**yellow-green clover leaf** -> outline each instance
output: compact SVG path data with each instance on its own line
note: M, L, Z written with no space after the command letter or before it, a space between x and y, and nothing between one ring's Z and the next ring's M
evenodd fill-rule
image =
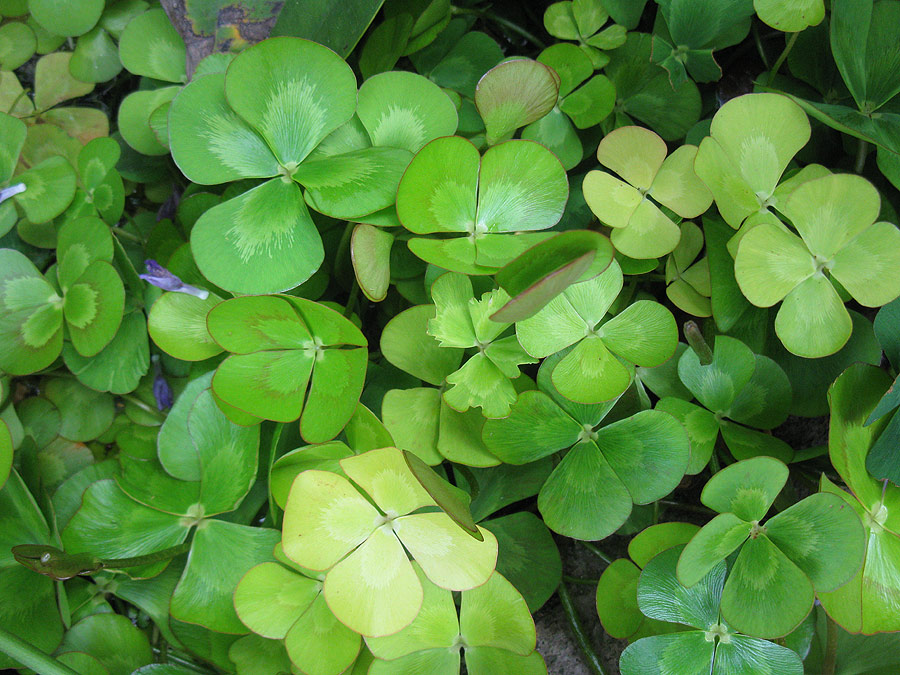
M381 448L339 461L346 478L330 471L305 470L294 480L285 510L282 545L286 557L307 569L326 572L323 595L336 618L349 628L368 637L392 635L410 624L418 615L423 603L423 589L406 551L418 562L427 577L442 588L465 591L484 584L493 572L497 556L497 540L488 530L478 528L484 539L479 542L456 525L447 514L434 510L436 504L410 471L399 449Z
M754 305L767 308L783 300L775 321L776 333L788 351L806 358L823 357L837 352L848 340L852 331L851 318L833 282L837 282L855 300L867 307L880 307L900 295L900 231L890 222L876 222L880 208L880 198L875 186L859 176L842 174L827 176L801 183L778 209L792 222L800 237L778 223L764 222L753 228L742 237L735 260L735 276L743 294Z
M660 257L673 251L679 243L681 232L676 224L662 212L655 202L665 206L684 218L696 217L706 211L713 201L709 190L693 171L693 162L698 150L695 146L683 145L668 156L665 142L655 132L636 126L618 128L606 136L599 144L597 154L599 162L619 175L624 181L602 171L591 171L585 177L583 186L585 201L601 221L612 228L611 241L618 251L632 258L644 259Z

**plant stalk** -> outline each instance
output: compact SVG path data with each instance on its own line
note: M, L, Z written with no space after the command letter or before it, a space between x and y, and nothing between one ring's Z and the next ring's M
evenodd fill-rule
M585 541L579 541L587 550L591 552L598 557L609 566L613 562L612 558L605 553L595 545L589 542Z
M533 34L517 24L502 17L488 10L469 9L465 8L453 7L452 14L468 14L492 21L518 34L540 49L544 49L548 46L541 40Z
M862 139L858 139L858 146L854 170L855 174L861 174L864 168L868 153L868 142Z
M823 675L834 675L836 667L837 649L837 635L838 637L837 625L833 619L826 612L826 625L827 631L825 657L823 664Z
M771 85L780 68L783 64L796 42L800 32L793 33L789 39L787 44L782 52L779 56L768 75L768 84Z
M590 670L596 675L605 675L602 665L597 655L592 648L587 635L584 630L573 603L564 582L561 581L558 587L557 592L571 628L580 647L587 660Z
M0 651L6 654L23 666L32 669L39 675L78 675L77 672L43 652L31 644L8 632L0 627Z

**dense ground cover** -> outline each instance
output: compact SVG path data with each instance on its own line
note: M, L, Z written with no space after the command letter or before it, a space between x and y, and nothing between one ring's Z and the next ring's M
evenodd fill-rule
M102 675L211 673L341 675L548 673L531 616L547 606L565 619L593 673L893 673L900 669L900 415L900 231L900 0L685 0L482 3L433 0L276 1L0 0L0 668L30 667L40 673ZM624 647L619 660L595 653L597 624ZM827 442L795 441L807 418L828 429ZM599 571L575 561L578 550L596 559Z

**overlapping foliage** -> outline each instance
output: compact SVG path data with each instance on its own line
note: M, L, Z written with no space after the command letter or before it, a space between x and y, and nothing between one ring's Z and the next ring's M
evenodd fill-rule
M900 589L900 389L900 235L897 214L900 180L900 0L843 0L782 3L759 0L574 0L506 10L468 1L358 0L349 3L0 0L0 668L25 666L51 673L183 675L192 672L380 675L546 673L532 616L556 592L574 622L558 541L611 539L629 554L607 566L596 586L597 615L607 633L630 643L621 656L621 673L836 673L897 671ZM830 413L829 446L786 442L784 428Z

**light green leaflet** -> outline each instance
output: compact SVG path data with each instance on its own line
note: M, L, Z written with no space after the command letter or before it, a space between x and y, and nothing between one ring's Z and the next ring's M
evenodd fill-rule
M485 540L477 541L441 512L412 513L423 507L436 505L408 468L400 450L385 447L341 460L340 467L350 480L338 474L319 470L306 470L295 479L286 505L282 544L286 557L309 570L326 571L323 594L332 612L347 627L369 638L394 634L412 622L419 613L423 600L423 588L405 551L419 564L427 577L443 588L465 591L485 583L493 572L497 554L497 541L489 531L479 528ZM443 543L438 549L434 546L435 538Z
M787 675L803 675L803 665L797 653L786 647L742 634L722 619L720 605L724 603L723 586L726 574L725 562L719 562L694 586L685 589L677 580L675 570L681 545L661 553L648 562L641 573L636 595L642 613L651 619L679 624L695 629L643 638L631 644L621 656L620 667L623 675L642 675L646 673L677 673L685 675L736 675L740 673L776 673Z
M300 418L301 433L308 442L324 442L337 435L353 414L364 382L367 362L366 339L352 323L333 310L312 301L292 296L245 296L225 301L210 311L207 320L210 335L230 356L218 366L212 384L215 394L228 405L258 418L287 422Z
M569 450L541 489L537 504L547 526L560 534L586 540L602 539L617 530L631 513L633 503L649 503L667 494L678 484L687 468L690 450L687 434L672 416L656 411L644 411L609 425L600 426L615 402L590 406L577 404L559 395L550 382L550 373L556 370L560 357L549 357L542 365L537 379L542 391L524 391L505 418L486 421L482 435L487 448L505 463L522 464L538 460L557 451Z
M0 324L3 345L0 349L0 367L12 374L26 374L46 367L58 356L62 348L62 328L65 321L72 344L79 354L86 357L95 356L113 339L121 322L124 303L124 287L117 273L110 263L113 257L112 240L107 225L97 218L87 217L68 221L60 230L57 251L59 263L57 269L62 297L23 254L11 249L0 249L0 285L0 302L4 308Z
M600 163L621 176L624 182L603 171L591 171L585 177L583 186L584 196L591 209L603 223L613 228L611 239L617 250L634 259L656 258L674 251L682 232L647 195L684 218L693 218L705 212L712 202L712 195L692 169L697 150L695 146L683 145L668 157L665 142L654 132L641 127L631 126L617 129L603 138L598 147L597 156Z
M784 636L798 626L812 608L815 592L833 591L847 582L859 569L865 550L865 539L859 517L839 496L822 492L813 494L761 523L787 479L788 471L784 464L770 457L756 457L730 465L713 476L703 490L700 501L720 513L693 537L681 553L677 567L678 581L688 587L693 586L734 551L740 550L722 591L721 614L731 627L748 635L771 638ZM842 541L841 547L833 547L832 541Z
M451 386L443 392L442 399L457 412L465 412L472 407L480 407L486 417L503 417L508 413L510 405L516 400L517 394L511 380L520 376L519 365L537 361L524 351L514 335L500 337L511 324L493 321L489 318L509 301L509 295L501 289L495 289L478 299L474 297L471 281L466 275L453 272L440 276L431 288L435 305L435 317L428 322L428 334L435 338L441 347L464 348L477 348L478 352L463 364L457 371L446 376L446 382Z
M473 144L464 138L453 136L434 140L419 151L400 182L397 194L397 213L403 226L415 234L452 233L462 236L442 240L417 237L410 240L409 247L418 257L447 269L468 274L491 274L545 236L532 233L554 226L562 216L568 195L568 182L562 165L550 151L533 141L513 140L494 145L481 157ZM514 237L498 235L513 232L525 233Z
M435 87L411 74L385 74L359 95L359 117L353 117L357 109L356 78L348 65L328 48L300 38L272 38L239 53L226 72L197 77L174 98L169 115L169 141L176 164L194 183L217 184L244 178L271 178L257 187L205 212L191 232L193 254L202 273L217 286L241 293L279 292L295 287L310 277L322 263L324 251L307 205L335 218L355 219L388 207L394 202L397 184L411 157L409 148L416 149L438 135L455 132L456 118L452 103ZM306 188L305 197L297 182Z
M804 182L794 189L779 209L792 223L799 237L778 222L765 222L751 229L741 239L735 259L735 277L744 295L754 306L769 307L783 300L775 321L776 334L789 352L807 358L819 358L835 353L848 342L852 329L851 318L831 278L854 299L869 308L884 305L900 295L900 231L890 222L876 222L880 208L880 197L875 187L864 178L848 174L835 174Z
M679 243L666 260L666 294L670 301L683 311L698 317L712 316L710 269L706 255L698 259L704 244L703 232L691 220L680 224L681 236Z
M801 31L810 26L818 25L825 18L825 5L824 0L797 0L791 3L786 3L779 0L754 0L753 5L757 14L762 21L776 29L790 33Z
M609 320L604 317L620 292L623 283L622 270L614 260L603 273L591 280L571 285L535 315L516 324L516 335L525 351L536 358L543 358L572 345L577 345L553 370L553 384L560 393L574 401L585 403L597 403L617 398L631 383L634 364L651 367L660 365L673 355L678 341L674 317L664 306L648 300L639 300Z
M791 385L783 370L770 358L755 354L739 340L726 336L717 336L711 365L701 365L695 352L688 348L678 361L678 373L681 380L701 406L676 397L662 397L655 408L671 413L682 422L691 438L692 457L688 473L695 474L703 469L711 457L720 432L733 456L740 460L760 455L772 456L786 462L791 460L794 452L785 442L756 429L772 429L786 420L791 404Z
M370 668L371 675L398 675L411 672L425 672L435 675L457 675L460 671L460 644L465 656L467 671L473 675L491 675L496 673L515 672L524 675L546 675L547 671L542 658L535 650L536 635L533 621L523 598L505 578L496 572L480 587L462 592L458 617L451 593L431 583L416 564L415 570L424 588L422 612L410 625L394 635L365 639L369 648L377 658Z
M734 228L738 228L747 216L770 207L780 208L774 192L790 160L809 141L810 131L809 121L801 108L785 96L765 93L741 96L730 100L718 110L713 118L709 136L703 139L699 147L694 164L696 173L712 192L721 216Z

